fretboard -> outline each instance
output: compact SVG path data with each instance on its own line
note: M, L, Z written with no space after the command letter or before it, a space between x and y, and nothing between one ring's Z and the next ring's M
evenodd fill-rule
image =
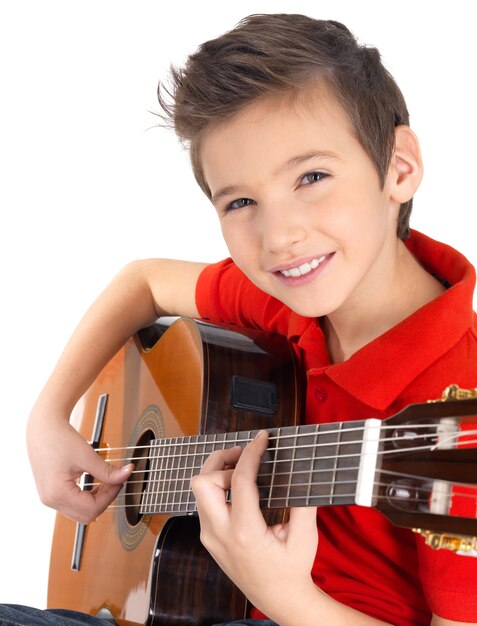
M355 503L358 478L365 428L364 420L337 423L269 429L269 446L262 459L257 480L261 508L280 508L298 506L317 506ZM213 451L239 445L243 447L255 437L257 431L239 431L241 432L209 434L187 437L156 439L151 442L146 484L142 497L140 510L141 514L169 513L190 513L196 511L196 503L190 487L190 479L199 472L207 456ZM228 497L233 499L233 494L229 493Z

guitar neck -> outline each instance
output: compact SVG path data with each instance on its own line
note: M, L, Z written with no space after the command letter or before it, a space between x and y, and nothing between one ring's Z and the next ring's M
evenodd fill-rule
M280 508L298 506L344 505L358 503L371 505L372 493L379 439L379 420L367 420L315 425L306 425L269 429L269 446L262 459L257 480L261 508ZM169 439L155 439L151 443L146 483L142 496L140 512L144 514L167 513L167 514L196 512L196 503L190 488L190 479L198 473L208 455L215 450L221 450L238 445L242 447L252 440L258 431L241 431L233 433L219 433Z

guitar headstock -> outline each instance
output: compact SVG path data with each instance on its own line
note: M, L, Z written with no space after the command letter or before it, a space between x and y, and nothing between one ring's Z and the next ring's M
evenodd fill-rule
M375 484L375 506L396 525L411 528L424 536L428 545L434 548L445 548L464 553L474 553L477 557L477 390L463 390L453 385L445 391L441 400L411 405L382 423L379 460Z

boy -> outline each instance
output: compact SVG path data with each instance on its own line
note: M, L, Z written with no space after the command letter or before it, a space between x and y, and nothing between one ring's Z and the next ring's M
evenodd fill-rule
M333 422L344 418L386 417L410 403L437 397L450 382L475 387L476 328L471 299L476 276L470 264L457 252L408 229L411 202L422 176L421 155L401 93L381 64L377 50L359 46L344 25L293 15L268 15L247 17L237 28L217 40L204 44L181 71L173 70L173 103L158 91L165 116L189 148L196 180L215 206L232 259L207 267L198 263L161 260L134 262L122 271L91 308L73 336L33 410L28 431L30 458L43 502L86 524L110 504L132 469L107 467L67 422L73 406L103 366L132 333L164 314L205 317L284 334L301 349L308 376L307 421ZM374 510L356 507L292 510L289 525L267 528L257 504L255 474L268 437L263 432L240 454L237 449L212 454L193 483L205 546L254 605L253 619L267 616L282 626L378 624L450 626L461 623L477 623L476 559L431 550L409 531L395 528ZM85 471L103 483L96 492L80 492L75 481ZM233 505L226 504L225 493L232 484ZM19 622L18 612L7 619Z

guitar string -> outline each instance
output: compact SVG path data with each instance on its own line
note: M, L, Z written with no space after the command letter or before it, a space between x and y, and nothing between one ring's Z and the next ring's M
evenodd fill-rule
M143 514L162 512L175 512L180 511L180 507L190 507L185 509L186 512L191 509L195 510L195 497L191 491L182 491L180 495L187 494L187 500L176 501L176 499L167 502L129 504L125 503L109 505L108 509L141 508ZM308 506L314 506L309 501L325 500L327 505L333 505L340 504L335 501L344 498L355 498L356 491L348 493L332 494L334 501L330 502L330 494L314 494L278 496L267 495L258 499L262 502L267 502L267 508L271 508L270 503L274 502L277 507L289 506L290 501L306 502ZM406 503L413 505L419 503L429 505L429 498L415 498L409 500L388 494L378 494L373 497L373 501L384 500L402 504L397 509L407 512L434 514L431 510L427 511L409 511L406 507ZM449 514L454 498L472 500L477 506L477 496L470 494L459 494L437 493L438 496L447 500L448 512L443 514ZM157 492L162 496L178 495L176 491L169 492ZM475 513L473 517L454 515L455 518L477 520ZM432 496L434 490L418 490L423 493ZM121 493L118 499L126 501L128 496ZM374 483L378 486L386 486L388 483ZM316 486L303 483L303 487ZM349 502L345 504L353 504Z
M200 452L196 450L192 453L173 454L158 456L160 455L154 455L147 457L132 457L129 459L104 459L109 462L121 460L129 460L136 463L141 460L168 461L179 459L186 464L176 468L172 467L161 468L164 471L199 469L202 465L210 451L205 451ZM359 452L358 453L348 454L328 455L330 456L295 457L295 462L315 461L320 462L327 460L341 459L346 458L361 458L366 455ZM410 452L436 448L434 446L421 446L394 450L380 451L368 454L382 455L387 454L398 454L404 452ZM300 451L309 448L315 451L317 447L329 447L335 444L315 444L311 443L300 446ZM295 445L290 447L268 448L268 452L291 450L296 449ZM199 466L191 465L187 465L187 459L191 458L195 460L199 457L203 457ZM270 462L279 463L284 463L291 460L278 458ZM135 471L145 473L157 471L152 469L134 470ZM176 444L176 446L167 446L168 451L172 448L183 444ZM359 443L361 442L341 442L342 444ZM222 441L217 443L234 443ZM471 442L465 441L466 445Z
M324 456L324 455L309 457L296 457L297 461L315 460L320 461L358 457L362 458L369 455L376 456L387 456L411 452L433 450L435 447L423 446L417 446L408 448L393 450L385 450L374 452L361 452L345 454L342 453L333 455ZM129 462L136 463L139 461L158 461L179 459L185 461L190 458L194 459L200 456L202 457L202 464L210 454L212 450L206 451L198 451L180 454L175 454L153 455L145 457L126 457L118 459L114 458L110 459L103 459L107 462ZM264 452L280 452L294 450L298 449L303 450L310 447L314 450L321 446L312 444L306 444L297 448L293 446L276 448L269 448ZM465 450L464 446L463 448L444 448L441 450ZM275 462L285 462L290 459L283 459L277 458ZM322 444L322 446L333 447L337 447L332 444ZM465 443L477 443L477 440ZM341 445L348 442L341 442ZM217 447L214 451L220 450ZM221 451L227 448L220 448ZM466 448L474 450L476 448Z
M460 489L477 491L477 488L470 485L440 480L438 486L426 484L424 481L431 481L432 479L420 476L387 470L380 472L396 479L397 478L415 479L423 481L422 485L397 485L398 488L436 496L446 497L449 502L453 498L472 500L477 503L477 493L468 493ZM163 498L169 499L170 495L179 496L186 494L190 498L191 492L190 485L186 489L184 483L188 482L193 475L174 478L162 477L156 480L152 480L153 489L147 489L143 492L132 494L121 494L124 498L142 495L152 497L161 496L161 503L153 503L160 507L164 505ZM274 484L270 489L309 488L333 485L334 487L346 484L358 484L356 479L349 480L327 480L302 482L287 484ZM343 497L351 494L309 495L315 498ZM182 482L182 487L170 490L160 487L172 483ZM374 487L390 487L391 483L374 480L373 483ZM403 498L387 494L385 498L392 499L403 503ZM310 474L310 470L293 471L294 476L301 474ZM260 479L277 476L277 474L259 474ZM337 468L337 472L345 472L359 468ZM135 484L143 484L145 481L128 481L128 485ZM283 500L284 496L270 496L270 500L277 499ZM270 485L258 485L259 489L268 488ZM331 473L330 469L318 471ZM290 475L288 473L279 473L278 475ZM306 496L291 496L303 498ZM172 503L166 501L166 506ZM414 498L411 502L417 502ZM447 488L451 489L450 493Z
M182 458L193 457L203 454L209 454L213 451L234 447L240 443L245 444L252 442L252 437L238 440L225 440L186 442L182 442L178 439L161 440L161 444L157 445L153 443L146 446L117 448L105 448L101 449L102 454L127 450L136 450L140 448L148 449L154 452L162 449L168 451L179 446L182 450L177 454L166 454L162 456L155 454L144 457L105 458L105 462L137 462L142 460ZM448 448L443 446L450 446L448 441L443 443L439 442L431 445L395 448L395 450L381 450L369 454L385 455L400 454L404 452L430 451L446 449L470 449L471 444L477 444L477 438L471 439L466 438L477 434L477 430L460 432L455 434L455 440L465 447L459 448ZM266 448L270 452L311 448L315 449L339 445L340 446L363 443L364 440L354 440L329 443L315 443L286 446L281 446L274 448ZM319 458L326 459L342 458L353 456L364 456L368 453L346 454L340 454ZM296 438L290 435L278 437L270 436L270 441ZM401 443L394 438L382 438L379 443L395 442ZM198 446L209 446L211 449L200 452L196 451ZM417 435L411 439L428 438L430 435ZM192 452L185 452L182 448L191 448L193 445L196 449ZM466 437L463 441L459 442L459 436ZM314 436L307 433L308 438ZM410 437L407 441L411 441Z
M182 473L186 471L191 471L200 470L206 457L203 455L202 462L197 465L189 465L173 466L158 468L148 468L136 469L131 472L131 475L140 474L144 478L140 481L128 480L129 484L133 484L137 482L144 482L151 475L163 472L169 472ZM262 466L269 464L281 464L290 463L295 466L301 463L315 462L320 463L325 457L295 457L295 459L275 459L262 461ZM329 468L310 468L302 470L294 470L292 474L308 473L312 472L313 474L320 473L331 472L335 470ZM393 475L403 477L418 479L423 479L420 475L401 472L392 472ZM349 467L336 468L336 471L355 471L359 470L359 466ZM289 475L290 472L274 472L271 476ZM359 453L354 455L350 455L346 458L353 458L351 457L362 458ZM380 473L387 473L390 471L379 469ZM169 457L158 457L157 460L163 460ZM100 483L87 483L90 485L96 485ZM262 473L259 476L268 476ZM328 460L334 457L327 457ZM465 485L470 483L461 483ZM427 479L432 480L432 478Z
M447 482L446 485L439 486L426 486L398 485L398 488L422 494L426 494L444 497L450 499L455 498L471 500L477 503L477 488L459 484L454 486ZM357 485L357 480L342 480L338 481L315 481L280 485L275 483L270 490L288 489L290 487L294 489L301 488L308 488L328 486ZM155 496L159 495L167 497L171 495L182 495L191 493L191 488L171 489L173 490L159 489L155 491L140 492L151 496ZM309 494L309 497L320 497L324 498L337 497L342 497L344 494ZM379 481L373 481L373 487L390 487L390 483ZM403 502L405 498L386 494L385 497ZM458 491L459 486L462 489L473 489L476 493L469 493ZM269 489L269 485L258 484L258 489ZM165 486L169 481L165 479L155 485L157 488L163 482ZM450 486L452 490L450 494L445 487ZM134 496L128 494L122 494L125 498ZM284 499L284 496L274 496L278 499ZM307 496L303 495L293 497L306 497ZM381 497L378 493L376 497ZM415 502L414 498L411 502Z
M197 508L194 503L191 502L189 508L179 508L181 507L169 508L157 506L157 510L151 510L147 509L143 512L140 512L141 515L177 513L187 513L196 512ZM307 502L306 504L289 502L292 500L297 500L299 497L290 496L288 500L277 498L273 506L267 505L267 508L272 509L307 506L310 507L315 506L319 507L326 506L328 504L322 504L316 503L312 504ZM116 505L112 504L105 510L113 510L133 508L138 508L138 505ZM425 514L421 511L406 511L403 507L401 511L406 513ZM460 520L475 519L460 516L452 516L456 519ZM346 494L341 497L351 498L356 494ZM427 501L418 499L413 501L418 504ZM388 499L384 496L378 496L376 500ZM430 515L438 515L440 514L427 513ZM339 506L340 502L336 502L335 505ZM327 496L323 496L324 500L328 498ZM471 531L475 534L476 531ZM399 508L396 509L398 512Z
M170 438L153 439L152 441L156 447L163 447L170 446L174 442L182 441L181 445L189 445L221 443L247 443L251 440L250 436L244 439L233 438L233 435L237 435L245 432L252 433L258 433L257 428L250 431L240 431L233 433L202 434L189 436L182 436ZM344 431L339 429L331 430L324 430L320 432L320 425L313 424L295 427L283 427L280 429L274 428L269 430L270 434L270 440L278 440L290 438L299 438L315 436L322 436L360 431L364 432L364 426L352 428L348 428ZM397 431L401 429L405 432L415 428L436 429L435 435L441 425L437 424L418 424L412 425L406 424L393 426L383 423L379 431L392 430ZM102 453L106 453L113 451L133 450L143 448L149 448L151 444L139 446L130 446L97 448L95 452ZM460 430L449 435L454 438L459 435L464 436L468 434L476 434L477 430ZM279 430L283 430L286 428L297 428L296 433L271 434ZM415 438L423 436L431 436L433 432L423 435L417 435ZM361 439L348 443L354 443L363 442ZM304 428L310 428L305 431ZM195 437L196 441L192 441ZM301 431L297 429L304 429Z
M339 459L348 459L356 457L362 458L369 455L380 457L381 456L387 456L398 455L403 453L436 450L441 448L434 446L415 446L413 447L391 450L379 450L375 452L358 452L346 454L322 455L310 457L296 457L296 460L312 460L321 461ZM129 462L136 463L140 461L173 461L178 459L187 463L187 459L192 458L202 457L202 464L213 450L206 450L200 451L196 450L191 452L174 454L165 454L161 455L155 454L145 457L126 457L119 459L114 458L110 459L103 459L107 462ZM306 444L299 447L293 446L274 448L268 448L265 452L281 452L299 449L300 450L311 449L315 452L318 447L337 447L333 444ZM463 447L461 448L444 448L441 450L455 450L476 449ZM283 459L277 458L275 462L285 462L290 459ZM465 441L466 445L477 442L477 440ZM341 442L340 447L344 444L354 442ZM227 448L220 448L221 451Z
M250 441L249 437L245 439L220 439L223 434L219 434L211 441L206 439L209 435L202 435L204 440L200 442L200 435L195 437L195 441L189 440L186 444L183 437L170 439L156 440L151 444L140 447L151 448L155 451L162 448L170 451L172 447L195 446L194 454L165 455L165 457L153 456L153 460L162 460L165 458L169 461L178 457L182 459L189 456L196 457L202 454L202 458L211 451L205 450L198 455L197 450L197 446L207 447L221 445L225 448L226 444L235 445ZM320 433L318 429L314 433L306 432L301 432L273 435L270 437L270 441L291 440L295 440L300 437L316 437L332 433L333 431L324 431ZM378 454L385 453L396 453L438 448L443 443L439 442L437 445L427 446L423 446L378 452ZM450 435L450 437L456 439L460 436L466 437L463 443L468 446L474 440L468 440L469 436L474 435L477 431L467 430L455 432ZM176 490L172 492L163 490L156 492L151 492L150 489L147 493L148 497L152 497L160 494L162 499L167 498L172 493L176 496L181 493ZM303 448L311 448L324 447L338 444L322 443L312 443L301 446ZM399 428L408 431L411 429L410 425L400 425L399 427L385 426L380 430L387 430L391 428L395 431ZM114 450L110 448L103 449L100 451L110 453L113 451L119 451L129 449L138 449L139 447L116 448ZM318 460L323 460L327 458L353 457L361 457L361 454L345 455L341 454L334 457L319 457ZM435 427L437 435L438 425L432 425L424 424L422 425L413 425L412 428L421 427L430 430ZM429 432L422 435L417 435L405 439L410 440L422 438L427 438L432 435ZM292 446L283 446L274 450L282 451L285 449L296 449L296 445ZM176 468L179 470L188 471L199 468L187 466ZM159 486L161 482L170 483L171 479L166 478L154 481ZM363 427L349 428L347 432L359 430L364 431ZM349 442L340 442L340 445L356 443L361 443L361 440ZM459 497L476 498L469 494L460 494ZM136 461L149 457L133 457L131 460ZM276 459L280 462L290 462L292 459ZM301 458L294 461L301 462L312 459ZM350 468L337 468L341 471L350 471ZM165 467L165 471L174 471L174 469ZM312 486L318 484L329 484L331 483L311 483ZM300 485L306 487L311 485L304 483ZM148 471L153 470L142 470L143 475ZM185 476L178 480L186 481ZM351 481L338 481L338 484ZM274 451L273 447L268 449L270 452ZM454 489L454 494L447 496L449 498L456 494ZM422 477L417 476L414 477L422 480ZM130 484L139 481L129 481ZM190 489L186 491L190 496ZM310 470L304 471L309 474ZM393 475L398 475L398 473L393 473ZM329 470L319 470L322 471L331 471ZM140 473L141 469L136 471ZM110 461L113 459L105 459ZM91 484L87 486L91 488ZM251 434L252 431L247 431ZM383 439L386 441L390 439Z
M292 472L272 472L268 473L260 472L257 476L262 479L266 478L286 476L292 475L293 477L305 474L310 475L310 473L314 475L338 472L345 473L359 470L359 466L330 469L328 468L308 469L298 470L294 467ZM395 478L423 481L427 481L438 480L449 485L472 489L477 489L477 484L467 483L445 479L435 479L415 474L390 470L379 470L379 473L391 476ZM150 479L150 482L159 484L173 481L180 482L190 479L195 475L191 473L189 476L164 477L154 478ZM190 472L194 470L199 470L202 466L194 466L192 467L174 468L155 470L150 470L150 473L160 474L164 472L174 472L179 473ZM144 477L140 480L128 480L126 484L131 485L144 484L147 471L135 470L131 474L140 474ZM315 484L334 484L339 485L343 482L351 482L335 480L312 483ZM99 486L101 482L88 482L87 487ZM261 467L268 465L272 465L274 461L266 461L261 464ZM299 486L304 483L291 483L291 486ZM288 460L291 465L297 465L292 460ZM356 478L353 482L357 482Z
M345 480L312 480L308 482L296 482L281 484L274 483L271 488L300 487L304 486L339 485L352 483L357 484L357 478ZM423 485L397 485L405 488L414 488L419 489L426 488L425 485L433 481L431 478L389 470L384 470L379 473L384 474L390 477L404 479L420 481ZM477 497L477 485L442 479L438 479L438 484L444 485L453 489L459 488L473 490L476 492L472 497ZM173 478L163 477L149 481L156 487L163 484L174 482L184 482L191 479L194 475ZM289 476L290 472L283 472L279 473L260 473L257 480L280 476ZM303 474L311 475L309 470L293 470L293 477ZM335 472L347 472L357 470L360 468L337 468ZM372 484L382 486L391 484L386 482L381 482L374 480ZM332 470L328 470L312 471L313 475L327 472L331 474ZM128 485L135 484L144 484L144 480L138 481L128 481ZM187 492L190 488L186 490L182 484L182 488L175 491L179 492L183 491ZM436 488L433 486L430 490ZM156 493L148 491L147 493Z

